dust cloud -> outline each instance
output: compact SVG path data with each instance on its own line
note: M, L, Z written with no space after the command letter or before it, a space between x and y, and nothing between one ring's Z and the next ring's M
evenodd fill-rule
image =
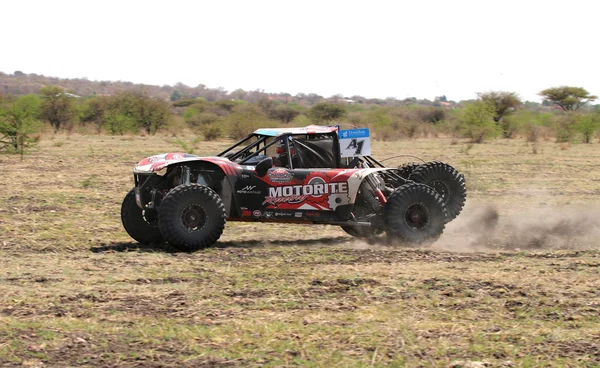
M467 206L457 219L448 224L444 233L431 247L435 249L466 252L473 251L516 250L553 250L576 249L580 250L595 249L600 249L600 208L564 206L560 207L550 206L500 210L493 206L483 206Z

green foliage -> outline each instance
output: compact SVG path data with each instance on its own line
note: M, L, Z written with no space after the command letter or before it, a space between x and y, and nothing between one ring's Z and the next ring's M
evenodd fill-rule
M96 97L94 98L86 99L78 106L79 114L79 119L81 123L90 123L96 125L99 134L104 123L104 116L107 109L108 103L107 99L104 97Z
M178 90L174 90L171 95L170 98L171 101L177 101L181 99L182 97L182 95L180 91Z
M190 99L181 99L173 102L173 106L176 107L186 107L195 104L201 103L205 103L207 101L203 98L192 98Z
M215 124L211 124L206 126L203 128L203 134L204 138L208 141L212 141L218 139L222 134L221 128L217 125Z
M77 115L77 110L75 104L75 98L71 95L66 93L63 88L56 86L47 86L40 89L38 93L42 96L41 113L41 118L49 122L56 133L62 128L70 129Z
M173 142L179 145L185 153L194 154L197 147L197 145L200 141L200 137L197 137L188 142L178 138Z
M39 131L41 127L38 121L40 113L41 102L38 96L32 95L25 95L12 102L0 107L0 149L14 153L19 153L23 159L25 151L35 146L39 142L40 136L33 136L33 134Z
M200 113L198 109L191 107L188 108L184 110L183 116L186 121L186 122L190 119L191 119L195 116L196 116Z
M269 115L270 119L279 120L282 124L287 124L294 120L301 113L298 109L294 109L294 108L287 105L280 105L270 110Z
M576 118L575 130L581 134L585 143L590 143L596 132L600 127L600 118L598 114L582 114Z
M471 139L472 143L481 143L487 139L493 138L498 136L499 130L494 120L496 112L493 106L483 101L480 101L466 105L462 113L462 117L461 130L464 136Z
M494 119L495 123L499 123L502 118L506 116L515 111L518 106L522 104L521 100L517 94L513 92L497 91L489 91L491 92L478 93L479 98L484 102L492 106L495 112Z
M392 122L392 117L389 113L389 109L378 107L365 113L365 117L362 121L367 121L372 127L376 128L381 128L389 126Z
M567 114L563 114L557 117L554 128L556 137L556 142L570 142L574 138L576 131L577 117L578 116L572 113Z
M213 112L205 112L203 113L199 113L190 117L185 119L186 124L193 127L201 127L218 123L223 119Z
M148 134L155 134L160 129L167 126L170 118L170 112L168 104L164 101L146 98L137 100L136 112L135 117L139 128L143 128Z
M526 136L528 141L536 141L540 133L544 131L548 131L555 121L556 116L554 114L547 112L539 112L523 109L519 109L514 114L504 117L499 123L505 138L514 138L518 135L522 135Z
M232 113L225 118L225 124L227 127L230 139L240 139L246 136L253 131L261 127L272 125L268 118L258 106L251 104L246 105L239 105L232 109Z
M98 120L103 122L100 124L112 134L121 134L143 130L149 134L155 134L158 130L167 126L171 118L171 111L168 103L164 101L153 99L144 94L128 92L112 96L105 101L98 113Z
M346 115L346 111L343 105L322 102L315 105L309 110L307 114L310 119L315 123L328 123L341 118Z
M136 123L133 117L129 115L113 110L108 110L105 115L103 122L103 128L111 134L114 135L122 135L126 133L134 133L136 130Z
M241 105L246 104L246 102L245 101L237 100L220 100L215 102L215 105L229 112L232 112L235 107Z
M558 106L565 111L571 111L576 110L583 106L587 103L595 100L597 96L590 95L585 89L580 87L561 86L545 89L538 94L545 99Z

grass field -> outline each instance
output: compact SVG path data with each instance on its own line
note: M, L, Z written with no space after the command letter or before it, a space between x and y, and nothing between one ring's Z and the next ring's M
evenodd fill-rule
M466 175L468 190L467 207L435 244L424 248L401 248L367 244L353 239L336 227L229 223L217 247L194 253L177 253L172 248L140 246L130 239L120 225L120 202L132 185L131 168L146 155L181 150L169 137L58 136L42 140L39 150L21 160L16 156L0 156L4 185L0 193L0 366L182 367L253 366L366 367L370 366L511 367L600 367L600 195L600 145L561 145L550 142L499 141L478 146L444 139L372 143L375 158L403 154L447 161ZM198 143L196 154L213 154L228 143ZM397 164L415 160L403 156L386 163Z

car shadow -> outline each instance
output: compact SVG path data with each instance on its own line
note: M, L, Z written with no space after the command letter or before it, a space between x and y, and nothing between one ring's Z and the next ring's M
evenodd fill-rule
M173 247L166 243L158 244L142 244L135 242L112 242L112 243L95 246L90 247L90 251L93 253L116 252L156 252L173 253L182 252L177 249Z
M353 238L346 236L340 236L338 237L329 237L314 239L279 240L262 241L256 240L232 241L227 241L219 242L214 246L217 248L250 248L263 247L267 245L272 245L281 246L285 245L294 246L304 246L327 245L332 245L345 243L351 241Z
M221 241L215 244L215 246L207 249L216 248L220 249L231 248L257 248L264 247L268 245L285 246L283 245L294 246L336 245L349 242L353 238L346 236L341 236L337 237L329 237L314 239L280 240L265 241L259 240L229 241ZM91 253L118 252L153 252L176 253L186 253L186 252L173 247L166 243L158 244L142 244L135 242L115 242L91 247Z

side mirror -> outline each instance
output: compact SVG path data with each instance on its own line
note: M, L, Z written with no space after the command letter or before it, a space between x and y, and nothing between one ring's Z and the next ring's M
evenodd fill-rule
M273 165L273 161L272 157L269 157L262 160L256 165L255 170L255 171L259 177L261 177L265 176L267 172Z

